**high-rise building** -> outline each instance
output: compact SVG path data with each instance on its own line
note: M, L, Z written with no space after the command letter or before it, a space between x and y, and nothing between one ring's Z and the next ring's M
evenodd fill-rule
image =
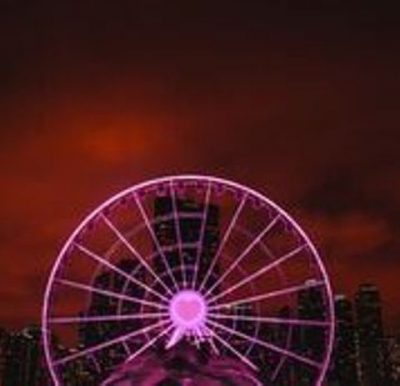
M396 336L389 336L385 338L386 345L387 349L389 370L388 369L390 385L396 386L400 385L400 335Z
M357 325L357 331L361 382L363 386L374 386L387 384L387 355L385 346L382 319L382 308L380 294L376 286L369 284L362 284L359 288L355 298Z
M239 318L236 320L229 320L231 321L224 320L223 323L229 327L241 333L251 337L255 336L260 334L260 331L257 331L257 324L241 319L241 317L255 317L253 306L250 304L240 304L232 307L230 311L233 315L237 316ZM230 342L235 349L242 353L247 353L248 357L253 363L257 363L258 359L259 351L257 346L250 348L249 341L242 338L238 336L232 335ZM224 351L224 353L229 355L233 353L228 351Z
M281 386L291 386L295 384L293 380L295 367L283 356L281 354L271 350L264 350L264 361L260 367L265 370L265 374L262 379L267 386L271 381L270 381L274 376L274 385ZM284 323L280 324L268 324L268 323L261 326L263 333L262 337L266 341L284 349L291 349L293 342L292 336L293 326ZM279 309L277 316L281 319L289 319L293 316L293 312L289 306L284 306Z
M357 359L355 325L352 302L343 295L337 295L335 298L336 332L335 343L332 361L332 365L329 377L329 383L332 385L358 386Z
M85 358L79 358L70 362L60 371L60 375L62 379L62 383L69 386L79 386L83 385L88 386L97 386L99 383L99 376L94 362ZM79 350L75 348L71 349L58 345L56 347L57 355L64 357L75 353Z
M129 324L118 321L82 322L79 327L79 335L80 345L78 348L84 349L112 339L121 336L125 333L131 332L138 329L142 326L140 319L134 319ZM93 293L87 310L81 313L87 316L122 315L139 313L140 309L140 304L129 301L123 301L107 296L101 294ZM93 286L99 288L137 298L142 298L144 294L144 289L116 272L107 270L98 274L94 279ZM131 342L121 343L113 345L97 352L93 356L93 360L96 364L97 372L104 374L108 374L120 362L125 360L131 349L134 350L143 342ZM129 258L125 258L116 263L117 268L133 276L138 280L145 282L145 273L143 268L136 260ZM71 364L72 368L78 366L83 376L86 370L84 362L76 364ZM72 369L67 369L67 372L73 373ZM86 369L91 364L86 363Z
M0 386L2 383L3 378L6 362L6 352L10 336L6 330L0 328Z
M41 332L39 327L29 327L18 333L10 334L7 344L6 343L3 381L2 386L42 386L48 384L48 376L45 368L44 359L42 353Z
M326 341L326 331L320 327L320 329L310 326L298 326L295 330L295 335L296 345L295 350L305 356L318 362L322 362L325 353ZM298 318L308 320L326 320L324 299L322 291L320 287L311 285L313 282L307 282L304 284L310 284L309 288L299 291L298 296ZM296 385L307 386L312 385L316 375L315 370L309 366L299 366L296 377L297 381Z
M158 219L154 226L156 236L167 260L169 265L173 271L175 279L181 283L185 281L190 285L194 277L195 267L198 259L199 265L197 275L197 284L201 281L211 263L212 258L216 253L219 243L219 209L217 205L209 204L204 217L205 208L203 204L187 199L176 198L176 208L173 207L174 202L171 196L157 197L154 202L154 218ZM164 273L166 268L160 256L156 256L153 264L157 273ZM210 276L209 283L212 283L218 273L217 265L214 270L214 275ZM205 224L203 236L201 236L201 230L205 219ZM175 209L177 213L178 222L176 222L175 215ZM177 245L179 240L182 243L181 248ZM167 276L165 280L172 285Z

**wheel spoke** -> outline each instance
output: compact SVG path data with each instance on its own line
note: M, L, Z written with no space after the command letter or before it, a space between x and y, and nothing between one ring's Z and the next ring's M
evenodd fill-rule
M250 275L245 278L234 285L223 291L209 300L210 303L215 302L216 300L221 298L241 287L246 284L252 281L276 267L295 256L308 246L303 244L290 252L275 260L269 264Z
M273 227L277 222L280 217L279 213L259 234L248 246L236 259L229 267L224 273L210 288L206 293L205 296L208 296L233 270L248 254L263 238Z
M271 381L274 383L278 375L282 369L283 365L284 365L287 358L285 357L284 356L280 362L279 362L274 371L271 377Z
M178 212L177 205L176 193L173 185L173 181L171 179L170 183L170 187L171 197L173 209L174 220L176 236L177 243L178 247L178 251L181 265L183 285L185 289L187 285L187 280L186 273L185 264L183 256L182 244L182 240L180 228L180 220Z
M163 336L169 333L173 327L171 324L170 326L164 329L158 334L153 338L150 340L138 350L129 356L127 360L125 361L128 362L134 360L134 359L145 351L150 347L155 344L155 342L161 338Z
M269 324L279 324L300 326L323 327L328 327L331 323L327 321L316 320L296 319L292 319L268 317L263 317L243 315L233 315L218 313L209 313L208 316L212 318L219 319L223 319L243 321L268 323Z
M199 331L194 331L193 336L193 340L195 345L198 350L200 346L200 336L198 332Z
M133 246L123 235L107 217L103 213L99 216L101 216L103 220L107 225L115 234L119 239L129 250L140 262L150 273L163 287L170 295L173 295L172 291L168 287L165 283L155 272L151 267L141 255Z
M220 352L217 347L214 341L214 336L210 336L208 340L207 340L210 345L212 349L218 357L220 354Z
M199 288L199 291L203 291L202 290L213 270L215 265L216 264L221 253L231 233L235 226L239 216L246 202L246 194L242 199L235 212L225 232L221 242L215 255L205 275Z
M184 334L185 332L184 330L176 326L173 332L169 338L167 344L166 343L166 348L167 350L171 348L178 343Z
M303 363L316 368L321 368L322 366L321 364L311 359L305 357L289 350L282 348L271 343L266 342L259 339L243 333L223 325L217 322L209 320L208 323L214 327L220 329L237 336L252 343L257 344L266 348L270 350L278 353L284 356L289 357Z
M149 217L148 216L137 194L134 194L135 201L144 220L147 228L157 249L159 254L163 261L165 267L177 291L178 289L179 291L179 286L176 281L175 277L172 272L171 269L170 264L169 264L165 255L161 247L158 239L150 223Z
M252 368L254 370L259 372L259 368L251 361L244 355L242 354L231 345L228 341L224 339L214 330L207 327L205 327L208 331L209 335L214 338L218 341L229 350L242 361Z
M113 345L124 341L152 330L156 328L161 327L170 322L165 320L159 322L143 328L139 330L136 330L132 332L115 338L110 340L96 345L73 354L67 356L54 362L54 365L57 366L61 365L86 355L91 354L98 351Z
M77 282L69 280L63 279L56 279L55 281L61 284L78 289L110 297L128 301L129 302L137 303L160 309L168 309L168 307L162 304L152 302L142 299L126 295L121 294L111 291L97 288L92 286Z
M230 308L234 306L246 303L250 303L272 298L286 295L315 287L324 285L324 282L315 280L308 282L308 281L304 284L285 288L280 290L273 291L258 295L229 302L208 307L209 311L226 308Z
M192 283L192 288L195 289L198 275L200 260L201 255L204 248L203 247L204 237L207 220L209 208L210 199L211 191L211 184L212 183L208 182L207 188L203 205L203 213L201 227L199 237L197 250L196 257L195 270Z
M145 284L143 282L128 274L104 258L92 251L82 245L75 242L74 244L77 248L88 256L92 258L110 269L124 277L131 282L139 286L166 302L170 301L169 299Z
M71 317L54 317L49 319L49 323L54 324L71 324L83 322L86 323L93 323L115 321L137 320L148 319L154 319L168 316L168 312L162 313L150 313L118 315L97 315L93 316Z

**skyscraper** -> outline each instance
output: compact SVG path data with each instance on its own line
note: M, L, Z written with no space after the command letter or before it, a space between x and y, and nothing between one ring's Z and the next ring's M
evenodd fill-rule
M400 335L396 336L391 336L386 339L388 350L388 355L390 367L390 379L393 385L400 385Z
M101 343L123 335L125 333L139 329L141 325L140 319L131 320L129 324L118 321L108 321L81 323L79 333L81 348L91 347ZM100 294L93 293L91 297L88 309L84 311L84 315L91 316L114 315L134 314L140 311L140 304L126 301L122 301ZM94 279L93 283L94 287L111 291L141 299L144 294L143 288L128 280L123 276L116 272L106 270L98 274ZM141 342L127 342L113 345L108 348L98 351L93 356L101 373L107 374L114 368L116 364L125 359L129 352L129 347L133 348ZM145 273L143 267L138 264L138 262L130 258L124 258L116 263L117 268L133 276L138 280L145 282ZM82 373L84 373L84 362L77 365L82 367Z
M358 347L359 353L361 382L363 386L371 386L382 385L386 384L387 372L386 368L387 364L387 356L385 352L382 319L381 298L378 290L376 286L369 284L364 284L359 287L355 299L357 322Z
M10 336L7 332L6 330L0 328L0 384L2 384L3 377L6 363L6 352Z
M275 374L274 385L281 386L291 386L295 383L292 381L295 367L282 355L272 350L263 350L263 362L260 363L260 367L263 371L263 375L262 379L267 386L270 381ZM284 323L272 325L267 323L261 325L261 333L264 340L277 346L283 348L289 348L292 343L292 326ZM278 318L283 319L289 319L293 316L292 313L293 312L289 306L284 306L278 310Z
M199 265L197 275L197 283L204 276L218 247L219 241L219 208L215 205L210 204L207 209L204 217L205 208L203 204L187 199L176 198L176 208L173 205L174 202L171 196L157 197L154 203L154 218L159 219L154 226L156 236L171 268L177 281L181 282L186 281L190 284L194 277L194 269L198 256ZM153 262L156 272L160 273L164 272L166 267L158 255ZM173 216L176 209L178 219L178 224ZM201 237L201 230L205 219L204 233ZM180 265L183 260L185 269L183 273ZM181 251L177 246L178 242L182 243ZM215 276L211 276L209 280L210 284ZM215 267L216 273L219 267ZM200 252L199 256L196 255Z
M323 358L325 347L325 342L326 338L324 329L319 329L309 326L303 326L295 328L296 350L303 355L316 361L321 362ZM298 293L298 315L300 319L313 320L325 320L325 311L324 298L321 289L317 286L310 286L310 288L302 290ZM307 386L312 384L312 380L315 379L315 369L313 369L309 366L302 366L298 368L297 375L297 385ZM306 284L313 284L310 282L306 282Z
M48 379L44 364L44 359L42 355L41 334L40 328L36 327L28 327L18 333L12 334L8 337L8 341L5 347L5 360L4 367L3 386L40 386L48 384Z
M344 385L349 386L358 386L357 363L356 338L355 333L355 326L352 302L343 295L336 295L335 300L336 326L336 335L335 344L332 361L332 366L330 374L329 373L330 384Z

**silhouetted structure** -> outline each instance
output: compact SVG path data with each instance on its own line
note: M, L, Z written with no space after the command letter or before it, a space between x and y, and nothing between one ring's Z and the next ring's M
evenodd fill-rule
M136 319L127 324L120 321L96 322L82 322L79 327L80 349L90 348L98 344L121 336L125 333L140 329L142 326L140 319ZM130 354L131 350L137 350L143 342L131 340L129 342L116 344L97 352L93 356L93 361L85 363L83 360L76 363L72 363L65 373L73 373L73 369L77 366L82 374L88 371L89 368L93 368L91 373L96 373L107 374L114 369L115 365L126 359ZM129 301L121 300L93 292L87 311L81 313L86 316L121 315L134 314L140 312L140 304ZM115 292L141 299L144 294L144 289L116 272L107 270L98 274L94 279L93 286L97 288ZM145 282L145 273L143 268L133 259L129 258L125 258L116 263L117 268L133 276L138 280Z
M332 368L329 377L329 381L330 385L358 386L357 362L356 339L356 332L352 302L343 295L339 295L335 297L336 325L336 337L333 355Z
M321 363L324 355L325 343L326 338L324 329L318 329L311 326L300 326L295 329L295 351L306 357ZM313 286L298 293L298 315L299 319L314 320L326 320L324 300L321 290L318 286ZM296 386L305 386L312 385L312 380L315 379L315 369L308 366L299 366L296 371Z
M400 385L400 335L396 336L393 336L386 338L386 342L388 350L388 356L390 367L390 380L393 386L397 386Z
M155 198L154 207L154 218L157 219L154 229L157 238L177 281L181 283L185 281L191 284L194 273L193 267L195 266L197 260L199 248L201 253L199 260L200 263L197 275L197 281L204 276L219 245L219 210L218 206L210 204L206 209L204 205L187 199L176 198L176 207L174 207L174 201L172 197L168 196ZM157 273L164 273L166 268L160 256L156 256L153 263ZM209 283L215 282L215 278L218 273L218 265L214 270L214 275L210 276ZM182 244L182 250L177 250L178 239ZM168 276L164 276L168 284L172 285ZM201 233L204 219L205 220L203 236ZM182 260L186 269L182 273Z
M360 369L360 379L363 386L374 386L387 384L387 357L386 350L384 346L384 337L382 321L382 314L380 294L376 286L368 284L365 284L360 286L355 298L357 322L357 329Z
M3 377L6 365L6 348L7 348L10 337L10 336L7 331L1 328L0 329L0 382L3 378Z
M385 337L382 326L381 303L378 289L370 285L362 285L357 293L354 310L351 301L343 296L336 296L335 301L337 324L336 344L329 379L329 386L398 386L400 382L400 336ZM39 329L32 326L17 333L10 333L0 329L0 385L5 386L45 386L50 385L44 362ZM298 310L283 307L279 314L279 318L296 316L318 319L321 314L321 306L319 292L313 288L300 293L298 299ZM83 385L87 386L98 385L96 378L96 368L83 360L72 361L64 373L64 380L68 386ZM305 385L309 380L306 372L297 373L289 366L285 365L274 383L280 386L294 386ZM285 346L288 326L283 325L266 328L262 326L258 334L281 346ZM298 345L301 341L311 345L308 354L313 355L319 352L317 344L323 336L313 336L305 328L300 331L295 331L293 344ZM89 326L81 325L81 338L83 344L89 345L100 339L102 333L108 334L108 329L92 328L91 335ZM265 369L274 369L278 356L271 352L270 356L254 359L257 364L263 361ZM100 314L104 307L112 307L100 298L92 298L90 312ZM112 274L105 276L101 273L97 279L97 286L122 285L118 282L113 282ZM57 349L62 357L70 354L77 350L66 349L58 345ZM135 268L129 263L120 261L119 267L127 271ZM251 314L252 310L244 308L239 311L246 315ZM269 371L264 379L268 380L270 375ZM247 327L243 326L241 331L245 332ZM355 375L355 369L360 370ZM298 351L300 347L293 347ZM365 370L369 362L370 367ZM383 380L376 383L376 379ZM363 378L357 379L357 375Z
M3 361L4 365L3 374L2 386L42 386L48 384L48 379L44 364L44 358L42 354L41 337L41 332L39 327L28 327L18 333L8 335L2 342Z

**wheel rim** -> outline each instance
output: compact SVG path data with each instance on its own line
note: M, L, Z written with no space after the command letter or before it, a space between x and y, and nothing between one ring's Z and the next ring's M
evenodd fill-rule
M240 184L215 177L189 175L160 178L136 185L112 197L86 217L68 239L57 258L47 283L42 314L43 336L46 359L55 385L63 385L66 371L73 372L74 366L84 363L99 374L101 381L122 363L133 361L156 344L171 348L184 338L202 349L207 345L213 354L231 355L258 372L261 364L267 362L268 372L262 375L272 383L289 374L305 374L314 385L321 385L329 363L334 337L334 311L331 287L324 265L315 247L302 229L283 209L261 194ZM56 333L65 345L73 345L82 340L78 330L83 327L99 329L96 339L85 337L87 346L61 353L52 337ZM73 312L66 305L65 294L60 294L68 288L87 296L86 306L78 302ZM186 292L192 295L183 300L186 322L171 315L172 300ZM163 201L169 216L156 215L155 204ZM136 267L130 271L121 263L135 260ZM278 313L285 305L292 313L284 316ZM196 314L196 302L205 306L201 314ZM212 218L212 208L217 208L218 221ZM109 308L102 303L108 297ZM317 309L309 307L313 301ZM78 315L79 306L84 315ZM193 208L183 208L185 203ZM114 281L110 284L111 273Z

